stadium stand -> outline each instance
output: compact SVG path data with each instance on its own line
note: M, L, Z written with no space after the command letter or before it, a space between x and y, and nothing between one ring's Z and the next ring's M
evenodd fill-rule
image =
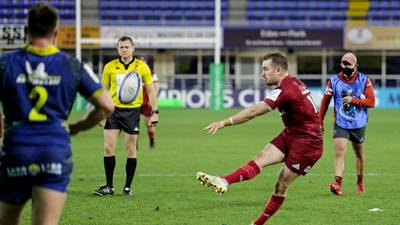
M240 25L256 27L283 28L342 28L349 22L356 22L363 25L394 26L400 25L400 1L388 0L353 1L341 0L304 0L300 1L294 0L277 1L273 0L242 0L238 1L222 0L222 22L223 26L234 25ZM212 26L214 22L214 0L97 0L92 1L82 1L83 6L91 5L88 9L82 8L83 18L85 13L89 14L94 24L105 25L128 25L181 26ZM0 24L23 24L28 9L40 0L2 0L0 4ZM47 1L60 10L62 25L69 25L74 23L75 11L75 0L51 0ZM244 20L244 23L236 22ZM244 7L240 6L242 1Z
M400 24L400 1L371 1L369 11L367 15L368 23L368 25L375 26L386 26L384 25L399 26Z
M242 25L256 27L283 28L343 28L347 22L362 22L374 25L399 25L400 1L382 1L374 0L370 1L324 0L301 1L291 0L278 1L272 0L248 0L236 1L222 0L222 23L224 26L231 25ZM164 25L168 26L185 25L198 25L209 26L213 25L214 16L214 0L163 0L151 0L145 1L135 0L131 1L125 0L110 1L106 0L99 0L100 24L105 25ZM243 14L246 24L234 23L241 20L240 7L233 7L240 4L240 2L244 2ZM230 19L234 22L228 23Z
M30 7L39 2L44 2L37 0L2 0L0 3L0 24L24 24L27 12ZM61 24L66 25L73 24L75 20L74 21L75 15L75 0L52 0L50 1L45 1L51 4L55 7L59 9L61 21Z
M342 1L338 2L334 1L265 1L247 0L247 17L249 25L273 27L308 28L339 28L344 26L346 18L346 11L348 7L348 1Z
M247 16L248 24L254 26L263 26L273 28L343 28L347 22L358 22L367 21L369 25L374 25L387 26L398 25L400 21L400 1L379 1L375 0L369 1L350 1L344 0L334 1L330 0L320 1L296 1L292 0L284 1L275 1L269 0L265 1L257 0L247 0Z
M100 24L103 25L165 25L169 26L182 25L197 25L208 26L214 24L214 0L201 0L197 1L175 0L166 1L158 0L150 0L146 1L136 0L119 0L117 1L99 0ZM221 4L222 8L222 21L226 20L228 9L228 0L222 0Z

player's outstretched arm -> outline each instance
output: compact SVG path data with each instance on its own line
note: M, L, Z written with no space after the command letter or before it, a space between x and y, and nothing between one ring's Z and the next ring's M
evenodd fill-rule
M214 134L220 129L227 126L244 123L258 116L262 115L271 111L271 107L264 102L260 102L252 106L241 111L233 116L221 121L215 122L212 123L202 130L208 133Z
M230 125L236 124L240 124L246 122L259 116L269 112L272 110L270 106L263 101L254 105L243 110L231 117L232 119L232 124Z
M114 106L110 96L109 96L108 92L104 91L97 96L96 97L89 100L94 106L94 109L90 110L86 117L73 124L69 124L70 135L74 135L82 131L84 131L94 126L100 122L102 120L113 112L114 108Z

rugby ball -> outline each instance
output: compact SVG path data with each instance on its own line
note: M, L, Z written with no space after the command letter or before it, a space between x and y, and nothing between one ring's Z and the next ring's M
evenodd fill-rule
M140 76L137 72L133 71L126 74L126 75L121 82L118 94L118 97L119 101L123 104L128 104L136 100L139 95L140 90L141 86L142 85Z

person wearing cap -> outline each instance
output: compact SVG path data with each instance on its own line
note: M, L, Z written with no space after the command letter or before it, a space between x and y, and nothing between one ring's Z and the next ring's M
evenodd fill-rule
M371 82L366 75L358 71L357 57L352 53L347 53L343 55L340 64L342 71L330 78L327 83L326 90L322 99L320 110L321 122L322 129L325 115L328 109L332 96L334 100L334 123L333 140L335 152L334 166L335 182L329 185L329 190L334 194L339 196L343 195L342 186L342 182L344 167L344 159L347 147L348 141L352 142L353 149L356 155L357 185L357 193L364 193L363 175L364 171L365 157L364 150L365 132L368 119L368 108L373 108L375 105L375 96L373 87Z

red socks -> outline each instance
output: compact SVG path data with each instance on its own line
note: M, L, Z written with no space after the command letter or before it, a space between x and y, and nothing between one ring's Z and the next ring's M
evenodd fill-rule
M342 184L342 177L338 176L335 176L336 184L338 184L340 187Z
M149 139L154 139L155 137L155 132L149 131L148 134Z
M362 184L363 182L363 175L357 175L357 184Z
M269 200L263 212L256 221L252 222L255 224L253 225L262 225L280 208L283 203L285 199L285 197L272 195Z
M260 173L261 170L256 163L253 160L249 162L248 163L232 173L223 177L228 183L229 184L237 183L238 182L248 180L253 178Z
M335 176L335 180L337 184L341 186L342 182L342 177L338 176ZM357 175L357 184L363 183L363 175Z

